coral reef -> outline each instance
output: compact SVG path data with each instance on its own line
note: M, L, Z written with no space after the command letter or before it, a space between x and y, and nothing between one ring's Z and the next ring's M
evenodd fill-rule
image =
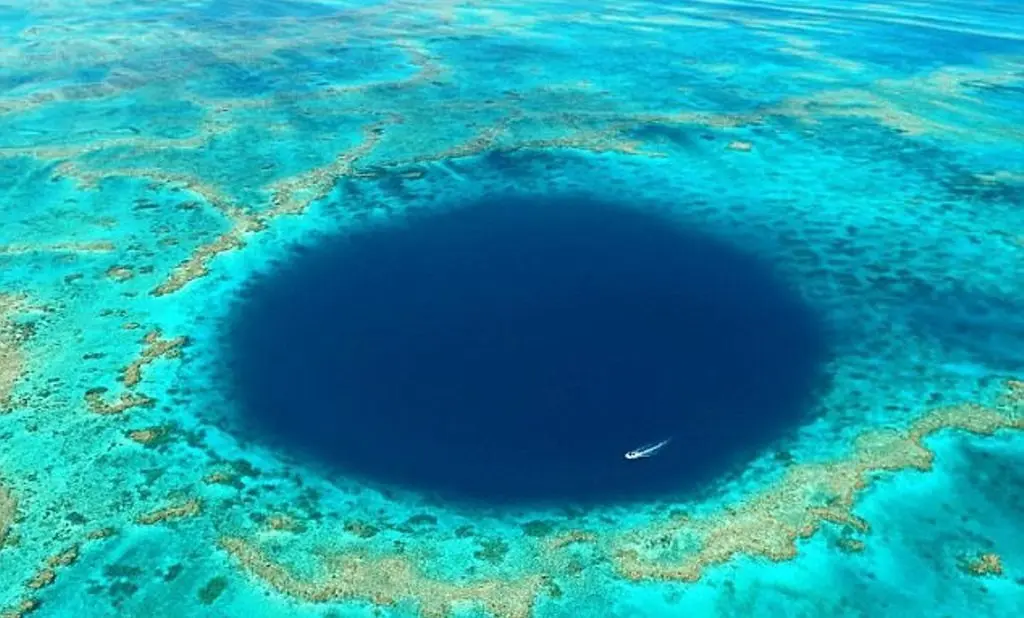
M295 3L141 3L122 0L16 0L0 11L0 404L0 617L17 618L75 607L82 617L120 615L334 615L349 600L431 618L451 617L468 607L495 618L661 615L883 615L912 614L927 597L934 615L993 617L1019 614L1021 502L1002 488L1018 482L1024 410L1021 234L1024 47L1011 0L932 7L910 2L754 2L481 4L420 0ZM217 346L232 305L244 301L246 283L325 234L374 225L403 225L407 215L508 191L531 195L585 192L658 205L679 223L713 234L772 263L835 328L836 353L806 424L697 494L589 509L567 504L519 512L468 509L330 474L264 446L240 428ZM913 596L859 582L913 583ZM105 582L106 573L145 573L134 581ZM900 501L924 485L935 499ZM933 548L937 537L958 548L946 554Z
M789 560L797 555L797 541L815 534L825 522L847 525L861 532L869 531L868 524L852 513L858 495L878 479L877 473L908 469L929 470L934 456L923 441L938 431L950 429L988 435L1002 429L1024 429L1024 408L1016 404L996 407L965 404L935 409L917 420L906 431L876 430L858 436L850 455L838 461L800 465L789 468L775 486L719 513L700 519L685 517L627 534L616 544L616 566L623 576L635 581L647 579L697 581L707 567L723 563L737 555L759 556L775 561ZM679 563L669 564L643 558L642 548L655 547L666 537L683 537L695 550Z
M422 618L444 618L451 615L454 605L467 602L479 605L495 618L530 618L535 601L544 584L544 578L540 576L525 577L517 581L483 581L460 584L428 579L403 558L343 555L325 557L324 577L312 581L300 578L281 565L270 560L254 546L239 538L225 537L219 543L241 566L267 582L281 592L307 601L318 602L340 599L359 599L386 606L412 599L418 604Z

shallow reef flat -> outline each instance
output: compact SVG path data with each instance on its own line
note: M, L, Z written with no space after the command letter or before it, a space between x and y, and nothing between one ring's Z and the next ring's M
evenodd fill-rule
M0 616L134 616L610 618L677 616L1008 616L1024 614L1024 169L1024 10L1016 0L920 3L819 0L650 2L242 1L13 0L0 9ZM337 235L409 225L421 216L508 195L604 199L657 212L682 227L771 265L823 321L832 342L823 380L803 421L695 489L643 499L582 505L469 506L331 471L268 444L243 427L223 349L228 326L257 283Z

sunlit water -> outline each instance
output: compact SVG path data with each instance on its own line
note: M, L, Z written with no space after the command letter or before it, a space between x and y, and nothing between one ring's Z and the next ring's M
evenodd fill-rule
M1024 420L1024 143L1024 8L1017 2L547 2L13 1L0 12L0 616L122 616L620 618L695 616L1010 616L1024 613ZM656 456L631 462L625 452L671 436Z

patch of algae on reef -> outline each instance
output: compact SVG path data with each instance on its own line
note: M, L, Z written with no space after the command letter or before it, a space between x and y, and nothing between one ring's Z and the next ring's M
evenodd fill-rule
M1024 383L1014 380L1008 383L1006 392L991 406L965 404L935 409L918 419L906 430L883 429L866 432L857 439L849 456L837 461L792 466L775 486L737 506L704 518L681 518L649 528L630 532L613 544L615 565L619 574L630 580L658 580L697 581L705 568L726 562L738 555L759 556L775 561L789 560L797 555L797 540L813 536L826 521L848 526L862 532L869 531L869 524L852 513L856 498L881 473L911 469L930 470L935 454L923 443L926 438L944 429L961 430L980 435L990 435L1000 429L1024 429ZM671 561L658 560L657 549L672 540L681 540L694 550L681 560Z
M272 561L257 548L243 539L228 537L221 540L220 545L246 569L267 582L280 592L310 602L350 599L367 600L377 605L392 606L404 600L417 601L423 618L443 618L451 614L455 605L468 603L480 605L497 618L530 618L535 600L548 579L543 575L530 575L514 581L486 580L462 584L451 583L428 578L406 559L399 557L369 558L345 553L326 558L326 573L319 579L305 580L285 567Z

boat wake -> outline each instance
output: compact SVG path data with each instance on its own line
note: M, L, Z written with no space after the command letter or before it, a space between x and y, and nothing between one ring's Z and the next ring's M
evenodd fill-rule
M671 437L656 443L643 446L625 453L625 459L632 460L646 458L650 457L656 454L665 446L670 443Z

